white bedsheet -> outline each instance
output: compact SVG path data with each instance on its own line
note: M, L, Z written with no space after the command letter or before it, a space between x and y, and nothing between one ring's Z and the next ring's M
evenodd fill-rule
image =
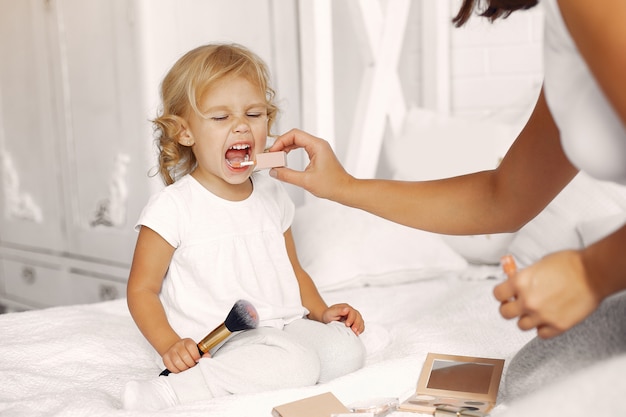
M483 278L491 274L491 269L482 269L470 279L456 275L386 287L347 288L322 294L328 303L349 302L361 311L366 321L366 330L362 337L368 351L366 366L361 370L325 384L309 387L246 395L234 395L165 410L157 415L213 416L238 417L270 416L272 408L276 405L328 391L332 392L345 404L377 397L407 398L414 389L427 352L431 352L510 359L533 334L519 331L514 323L501 318L491 290L497 281ZM0 416L138 416L156 414L121 410L120 394L127 380L154 378L160 371L153 363L149 345L143 339L130 317L123 299L99 304L62 307L0 316L0 381Z

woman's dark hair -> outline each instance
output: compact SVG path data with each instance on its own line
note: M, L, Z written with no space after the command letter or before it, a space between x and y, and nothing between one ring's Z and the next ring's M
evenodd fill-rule
M480 16L486 17L492 22L501 17L504 18L508 17L514 11L522 9L529 9L538 4L538 0L464 0L457 14L452 20L455 26L459 27L465 24L469 20L475 8L479 8L483 9L479 13ZM486 8L481 4L486 3Z

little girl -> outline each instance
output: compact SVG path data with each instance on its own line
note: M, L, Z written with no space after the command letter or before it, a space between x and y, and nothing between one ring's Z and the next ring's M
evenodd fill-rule
M294 214L294 205L278 182L239 163L251 159L266 148L266 139L277 113L266 65L253 53L238 45L205 45L190 51L177 61L161 83L162 106L161 115L154 121L159 150L159 172L168 186L151 198L141 215L137 227L139 232L127 288L128 306L137 326L156 351L171 374L143 382L132 381L127 384L123 396L124 408L153 410L225 395L310 385L329 380L359 369L364 363L364 348L358 336L365 328L360 312L346 304L327 306L310 277L299 264L290 227ZM236 333L201 358L195 343L223 321L237 299L246 299L256 307L261 321L257 329Z

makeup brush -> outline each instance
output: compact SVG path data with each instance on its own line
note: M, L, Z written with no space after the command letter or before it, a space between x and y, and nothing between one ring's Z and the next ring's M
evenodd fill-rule
M254 306L249 302L245 300L239 300L233 305L224 322L218 326L199 342L197 344L198 352L202 355L208 352L224 340L234 332L239 331L253 329L257 327L259 322L258 314ZM161 372L159 376L167 376L172 372L166 369Z

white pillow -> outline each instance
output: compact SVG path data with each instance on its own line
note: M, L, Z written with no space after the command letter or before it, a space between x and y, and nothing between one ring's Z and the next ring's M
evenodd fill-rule
M385 161L395 180L419 181L451 177L477 171L496 168L517 135L516 127L493 120L466 119L444 116L431 111L419 108L410 108L407 114L401 134L388 140L383 144Z
M391 285L440 276L447 272L461 270L467 266L467 262L450 248L446 244L439 235L409 228L375 216L363 211L338 204L327 200L315 199L297 208L292 230L300 263L311 276L320 290L330 290L342 288L372 285Z
M509 253L509 246L516 235L515 233L498 233L500 234L462 235L444 235L443 238L448 245L468 261L475 264L498 265L503 256Z
M517 128L510 124L506 124L493 119L465 119L446 116L421 108L413 107L408 111L404 124L402 134L385 142L385 161L395 180L419 181L451 177L468 173L495 168L506 153L516 135ZM489 234L491 235L444 236L444 242L470 262L477 264L498 264L501 258L506 252L515 234Z
M447 243L472 263L495 263L502 252L512 252L522 266L527 266L549 253L565 249L577 249L607 234L620 225L620 214L626 213L626 187L593 179L581 172L538 216L513 235L503 235L494 240L489 237L496 235L455 236L445 237ZM384 143L385 161L394 178L400 180L425 180L448 177L482 170L495 168L517 135L518 128L492 120L468 120L444 116L419 108L413 108L408 111L402 134ZM506 240L512 238L512 242L506 247Z

